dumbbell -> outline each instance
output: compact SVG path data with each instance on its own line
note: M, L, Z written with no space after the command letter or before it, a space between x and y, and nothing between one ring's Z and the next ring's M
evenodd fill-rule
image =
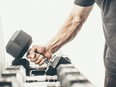
M23 78L23 82L26 82L26 77L25 79L26 75L26 71L25 68L21 65L16 66L12 65L11 66L5 69L6 70L10 72L8 73L4 73L4 72L3 70L2 75L11 74L9 73L15 72L19 72L20 73L22 78Z
M6 46L6 49L7 53L8 53L15 58L12 62L12 65L23 65L25 67L26 71L26 75L28 75L29 77L30 71L31 70L33 70L29 68L31 67L28 65L30 65L29 61L25 58L22 58L29 48L32 42L32 37L28 34L23 31L24 30L19 30L17 31L16 31L10 39Z
M65 78L62 83L62 87L96 87L82 74L78 75L74 74L68 74Z
M59 67L57 69L57 73L58 79L60 82L62 87L74 87L72 86L77 87L94 87L89 81L78 69L73 66L75 65L69 64L63 64L59 65Z
M1 73L1 77L8 78L15 77L13 78L17 79L18 82L19 80L20 86L20 87L24 87L23 86L26 81L26 77L25 79L26 75L26 71L25 68L21 65L15 66L11 65L11 66L7 68Z
M1 77L0 80L0 87L21 87L21 86L19 82L16 78L13 77L9 78Z
M76 75L80 74L80 71L76 68L75 68L73 64L60 64L58 68L57 67L57 72L58 80L62 82L68 73L69 74L76 74Z
M23 31L21 30L19 30L15 32L11 38L6 46L6 49L7 53L8 53L15 58L12 63L12 65L22 65L26 68L26 72L28 76L29 74L30 69L29 65L29 61L28 61L24 58L22 58L29 48L32 42L32 37ZM61 64L67 64L71 63L70 59L66 57L59 56L55 56L54 58L53 56L54 60L53 62L46 60L45 61L49 67L48 69L47 67L46 74L49 75L56 75L57 72L56 71L57 67Z
M19 70L7 69L3 71L1 75L3 78L12 78L13 77L19 82L20 86L20 87L24 87L24 80L25 80L23 75Z
M76 82L78 83L74 83L70 86L73 87L95 87L92 83L88 82L81 82L83 83Z
M59 67L57 69L57 73L58 79L61 83L62 86L63 82L67 75L71 74L76 75L80 75L80 71L79 70L75 68L73 64L63 64L59 65Z
M78 83L79 84L75 87L90 87L90 85L88 85L89 82L87 78L85 78L82 74L80 75L72 74L68 74L64 79L62 82L62 87L70 87L75 86L73 85ZM94 87L93 85L92 87Z
M24 58L22 58L27 51L32 42L32 37L28 34L21 30L19 30L15 32L8 42L6 46L6 52L8 53L15 58L12 63L12 65L23 65L26 69L26 74L29 75L29 69L30 71L29 65L29 61L28 61Z
M32 42L32 37L28 34L23 31L24 30L19 30L17 31L16 31L10 39L6 46L6 49L7 53L8 53L14 57L14 58L18 59L22 58L28 49Z

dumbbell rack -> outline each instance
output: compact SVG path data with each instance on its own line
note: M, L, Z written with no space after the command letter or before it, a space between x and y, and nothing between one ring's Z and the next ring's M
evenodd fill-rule
M34 74L30 74L30 76L27 76L26 73L25 69L22 65L14 66L13 65L7 68L2 72L0 80L0 87L96 87L94 86L93 85L89 80L83 75L71 64L61 64L57 69L57 75L45 75L47 74L40 75ZM38 66L38 67L37 69L37 64L35 70L37 70L41 72L42 71L38 68L41 68L41 70L43 66ZM44 69L45 71L45 67L44 65ZM32 73L31 70L30 73Z
M57 79L57 75L46 75L46 71L48 67L45 63L44 65L40 66L36 65L32 66L34 65L30 66L32 70L30 72L30 76L26 76L26 78L25 87L61 87L60 84L60 83Z
M0 87L94 87L91 83L85 76L80 73L80 71L75 68L74 65L71 64L71 60L68 57L61 55L60 56L58 55L54 57L52 62L48 60L47 60L44 62L48 65L46 67L38 66L40 65L35 65L31 66L29 60L28 62L27 58L23 58L24 55L28 50L32 42L32 37L28 34L22 30L19 30L15 32L8 42L8 43L6 46L6 52L11 55L11 56L15 58L12 62L12 66L9 67L4 70L1 75L0 82Z

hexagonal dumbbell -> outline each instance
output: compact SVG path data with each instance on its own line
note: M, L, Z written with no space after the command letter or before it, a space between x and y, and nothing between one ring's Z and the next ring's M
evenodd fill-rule
M60 82L61 86L64 87L94 87L93 84L91 84L89 80L83 75L81 73L78 69L73 66L75 65L69 64L61 64L57 69L57 76L59 77L57 77Z
M32 42L32 37L28 34L21 30L19 30L15 32L8 42L6 46L6 52L8 53L15 58L12 63L12 65L23 65L26 69L26 74L29 75L29 69L30 71L29 65L29 61L23 58L22 58L27 51L30 46Z
M25 77L23 73L24 72L20 72L22 71L20 70L16 68L17 69L12 68L8 68L6 69L2 72L1 77L8 79L9 78L14 78L19 82L20 86L20 87L24 87Z
M66 75L66 76L62 82L62 87L95 87L86 77L81 74L79 75L73 74L70 74Z

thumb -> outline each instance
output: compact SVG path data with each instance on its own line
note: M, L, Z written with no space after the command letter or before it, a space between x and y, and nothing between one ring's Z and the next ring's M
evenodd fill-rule
M36 50L37 52L43 55L44 53L45 55L46 48L42 46L38 46Z
M50 58L51 60L52 55L53 54L49 51L47 52L46 52L44 56L49 60Z

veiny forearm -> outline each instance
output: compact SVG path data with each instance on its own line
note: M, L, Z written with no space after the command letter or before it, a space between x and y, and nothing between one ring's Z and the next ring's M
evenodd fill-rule
M74 16L70 16L63 25L59 32L57 34L52 40L52 41L49 42L48 49L52 51L53 54L55 52L59 49L65 44L70 41L74 38L81 28L82 26L83 20L79 18L79 19L75 21L76 20L72 17Z
M82 14L78 14L77 16L76 11L72 12L64 23L60 30L52 40L52 41L49 42L47 46L47 49L51 51L53 53L57 51L59 49L65 44L73 39L77 34L80 30L83 24L87 18L89 13L90 12L90 9L88 9L90 8L86 9L87 12L84 11L84 10L80 10L80 13L84 13ZM88 12L87 9L88 10L89 10Z

